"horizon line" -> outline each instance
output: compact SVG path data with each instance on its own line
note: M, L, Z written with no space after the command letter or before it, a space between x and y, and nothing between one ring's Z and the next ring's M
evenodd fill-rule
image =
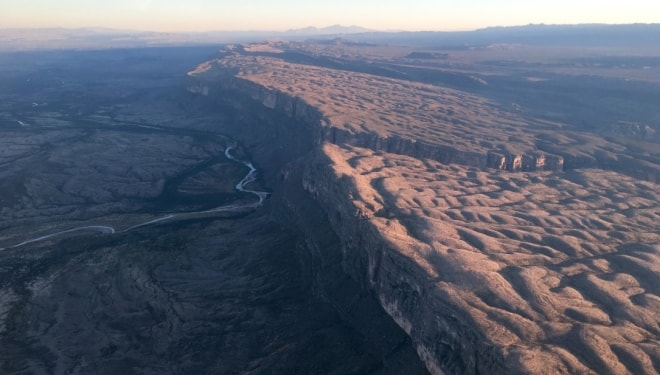
M145 29L116 28L104 26L76 26L72 27L62 26L22 27L0 27L0 31L20 30L101 30L119 32L159 33L178 34L224 33L290 33L299 32L310 29L314 29L317 31L334 28L344 28L348 29L353 28L362 29L361 31L353 32L350 34L365 33L402 33L409 32L413 33L420 32L443 32L447 33L472 32L483 30L499 28L546 27L597 26L611 26L660 25L660 23L653 22L613 23L586 22L584 23L536 23L505 25L494 25L476 28L462 29L373 29L356 25L345 26L340 24L335 24L320 27L311 25L297 28L279 29L219 29L197 30L167 30Z

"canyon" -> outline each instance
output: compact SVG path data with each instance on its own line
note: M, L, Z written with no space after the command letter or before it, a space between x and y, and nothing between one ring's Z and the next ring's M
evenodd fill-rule
M0 53L0 372L11 374L87 373L112 374L303 374L652 374L660 372L660 188L660 111L660 49L634 45L531 45L502 41L440 45L441 37L403 34L397 40L416 39L406 45L371 40L390 36L367 35L226 45Z
M286 194L282 198L293 215L290 219L310 236L307 255L313 274L323 274L321 263L339 257L342 269L366 293L375 296L382 308L410 337L418 355L432 374L520 373L656 373L660 365L658 276L660 241L658 222L660 194L657 186L660 144L651 125L647 137L622 118L612 125L577 124L541 113L543 103L523 109L493 100L492 92L478 94L487 79L464 73L470 83L463 90L394 76L415 66L406 56L356 63L351 54L369 55L370 47L339 43L332 47L281 42L229 47L188 74L186 88L194 95L242 104L244 97L303 126L314 145L302 158L282 169L281 177L296 197L307 194L318 206L341 244L331 251L315 241L319 230L305 223L309 214ZM336 286L319 276L317 294L336 295ZM281 137L296 137L301 130L282 127ZM341 313L343 307L334 299L333 303Z
M0 355L0 373L11 374L95 373L104 374L330 373L419 374L427 373L405 333L387 316L372 295L362 292L341 269L339 256L321 262L307 255L313 242L289 221L290 211L283 209L281 174L282 167L311 149L311 138L305 128L247 102L217 105L189 95L180 84L185 72L214 53L215 47L0 54L0 166ZM318 206L294 192L289 197L298 209L308 209L305 222L317 229L314 244L323 241L322 252L332 254L339 240L318 221ZM314 291L321 282L335 285L334 295L322 295ZM281 137L284 125L299 132L296 137ZM341 315L333 304L344 306Z

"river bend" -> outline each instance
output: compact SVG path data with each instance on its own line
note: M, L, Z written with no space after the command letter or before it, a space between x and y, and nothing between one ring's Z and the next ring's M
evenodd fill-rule
M160 217L137 224L118 231L115 227L107 225L90 225L77 227L48 234L29 238L15 245L7 247L6 249L10 249L53 238L62 235L75 232L97 232L105 234L125 233L134 229L140 228L168 221L190 218L204 214L224 212L239 212L254 209L262 205L264 201L270 193L248 189L245 187L256 180L257 170L251 162L241 160L232 155L230 151L236 147L232 145L226 148L224 153L227 158L231 160L244 165L249 168L248 173L234 186L237 191L253 194L258 198L256 202L244 204L233 204L225 205L206 210L175 213L169 213ZM5 248L0 248L0 250L4 250Z

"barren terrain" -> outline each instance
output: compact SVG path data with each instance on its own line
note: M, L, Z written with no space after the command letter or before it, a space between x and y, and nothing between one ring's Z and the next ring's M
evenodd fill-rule
M619 50L607 66L601 50L531 49L515 46L443 51L353 44L337 40L326 44L275 43L232 47L188 74L199 81L188 84L191 91L213 96L225 90L246 94L263 105L307 123L316 132L319 148L302 181L309 193L319 201L343 242L342 254L346 271L377 295L387 312L414 340L418 353L432 373L545 373L652 374L660 371L660 225L660 189L657 184L660 168L659 119L649 96L659 94L657 56L650 54L645 65L618 70L627 53Z
M201 374L233 373L510 374L657 374L660 370L660 52L650 29L640 25L621 28L582 27L566 29L540 26L450 34L360 34L353 37L206 47L0 53L0 373ZM79 30L86 43L107 44L117 36ZM102 47L150 43L146 35ZM390 38L415 41L403 47L381 42ZM56 46L69 46L77 40L65 39ZM583 35L583 40L566 40L566 35Z
M419 264L429 281L422 294L441 294L445 300L467 314L475 326L500 347L510 359L530 373L654 373L660 357L659 323L660 299L658 292L660 265L660 233L658 223L660 212L660 192L654 184L609 172L591 169L574 170L561 175L550 173L502 173L441 164L435 161L378 153L365 149L326 145L324 150L333 161L337 178L349 177L355 186L354 204L396 249Z

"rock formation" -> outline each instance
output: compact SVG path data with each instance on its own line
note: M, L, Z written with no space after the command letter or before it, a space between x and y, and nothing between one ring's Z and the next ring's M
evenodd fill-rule
M602 145L571 148L569 140L578 142L592 136L562 131L559 125L539 120L536 125L478 96L459 91L361 73L301 65L273 55L230 52L188 74L188 91L226 101L228 97L251 98L267 110L286 115L306 125L315 148L302 160L280 171L286 185L301 187L321 207L333 233L340 239L340 248L326 248L311 234L305 251L314 273L330 258L339 258L342 268L365 292L374 295L391 318L408 334L429 371L438 374L591 373L656 373L660 368L658 273L660 269L660 242L657 205L660 199L657 181L658 163L623 155L613 160ZM319 229L303 223L297 201L285 195L281 198L306 231L318 234ZM329 293L327 281L318 280L319 294Z
M437 160L446 163L453 163L482 168L493 168L511 171L563 170L563 157L551 154L547 155L539 150L526 153L509 153L486 150L481 152L456 147L450 144L438 144L392 133L382 134L377 128L360 131L349 123L339 126L318 109L299 97L290 95L276 89L265 87L247 79L221 74L214 83L216 90L236 90L263 104L265 108L273 109L309 124L321 134L318 142L328 142L366 147L374 150ZM187 85L188 92L208 95L213 92L213 87L208 82L204 83L193 81Z

